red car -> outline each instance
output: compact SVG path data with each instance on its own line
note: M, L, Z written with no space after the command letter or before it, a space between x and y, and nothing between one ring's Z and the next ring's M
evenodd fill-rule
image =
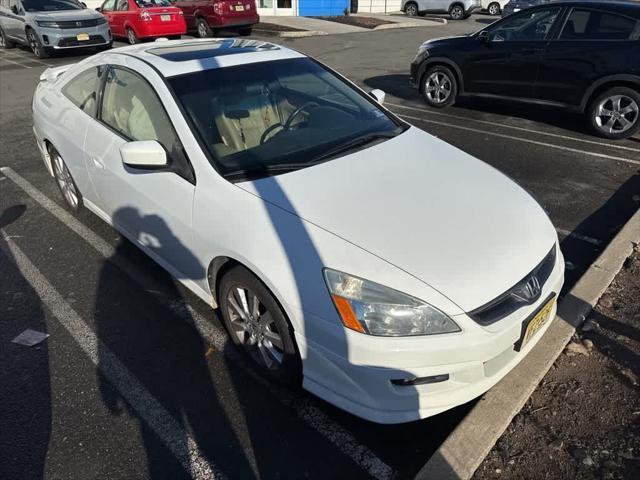
M168 0L106 0L98 10L105 16L109 24L113 37L126 37L131 44L139 43L143 39L158 37L179 38L186 33L186 24L182 10L171 5Z
M259 16L257 12L255 0L171 0L173 4L182 10L189 30L195 30L197 36L202 38L213 36L216 31L221 29L238 31L242 35L250 35L254 24L259 23Z

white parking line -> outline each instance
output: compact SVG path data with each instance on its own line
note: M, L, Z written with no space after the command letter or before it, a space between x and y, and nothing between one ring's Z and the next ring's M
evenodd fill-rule
M38 63L45 66L50 67L54 66L53 65L42 61L36 58L29 57L13 52L8 51L4 49L1 53L12 56L12 58L18 58L22 59L26 61Z
M347 456L357 465L375 478L381 480L389 480L395 476L394 470L377 457L371 450L357 441L354 436L334 421L308 399L299 397L287 389L277 386L258 375L234 354L235 350L225 348L228 338L225 332L215 327L212 321L204 317L181 300L167 300L162 296L157 296L158 301L163 303L182 319L194 325L203 337L213 345L218 351L231 355L233 360L238 360L238 364L284 405L294 410L299 418L333 444L342 453ZM123 272L142 288L147 291L157 284L155 280L122 257L117 255L114 247L92 231L9 167L1 167L0 171L39 204L84 240L106 259L113 262Z
M15 243L4 231L0 228L0 249L8 258L13 260L23 276L31 285L42 302L71 335L91 360L114 386L137 413L150 427L173 454L183 467L194 478L204 480L225 478L223 474L207 460L194 440L161 404L96 336L94 332L63 298Z
M20 66L21 67L29 69L34 67L31 66L25 65L24 65L18 62L13 61L7 58L0 56L0 60L3 61Z
M406 115L396 114L402 117L413 120L462 130L521 142L528 143L540 146L547 147L579 154L589 156L628 163L636 165L640 165L640 160L635 160L609 155L577 149L559 145L504 134L477 129L449 123L432 120Z
M386 102L386 105L417 111L438 116L483 124L493 127L503 128L521 131L534 134L544 135L567 140L597 145L609 148L612 148L636 152L640 153L640 149L615 144L605 143L597 141L579 138L548 132L510 125L500 124L493 122L472 118L438 112L433 110L408 106Z
M602 245L603 241L595 238L583 235L579 233L574 232L559 228L556 228L556 232L567 237L572 237L577 239L597 246Z

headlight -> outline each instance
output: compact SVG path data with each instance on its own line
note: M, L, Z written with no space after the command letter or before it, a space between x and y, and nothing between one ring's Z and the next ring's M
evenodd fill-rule
M446 315L437 309L422 301L393 289L341 272L325 268L324 274L327 285L343 323L348 328L363 333L380 336L404 336L427 335L457 332L461 330L456 323Z
M97 25L99 25L107 23L107 22L106 18L101 16L102 17L97 18Z
M59 28L59 26L57 22L55 21L39 21L39 20L35 22L40 26L43 27L55 28Z

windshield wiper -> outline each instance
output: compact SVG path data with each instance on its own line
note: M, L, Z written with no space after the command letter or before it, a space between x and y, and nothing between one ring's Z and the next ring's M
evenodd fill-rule
M355 138L346 143L339 145L315 158L310 163L316 163L320 161L325 160L358 148L377 140L393 138L399 134L396 130L392 131L385 131L368 133Z

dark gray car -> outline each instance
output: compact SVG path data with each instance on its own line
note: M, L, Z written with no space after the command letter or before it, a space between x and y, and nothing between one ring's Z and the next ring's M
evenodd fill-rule
M87 9L84 4L75 0L0 0L0 48L11 48L18 44L28 45L38 57L44 58L50 55L55 50L92 47L103 49L111 48L112 36L106 19L98 12Z

